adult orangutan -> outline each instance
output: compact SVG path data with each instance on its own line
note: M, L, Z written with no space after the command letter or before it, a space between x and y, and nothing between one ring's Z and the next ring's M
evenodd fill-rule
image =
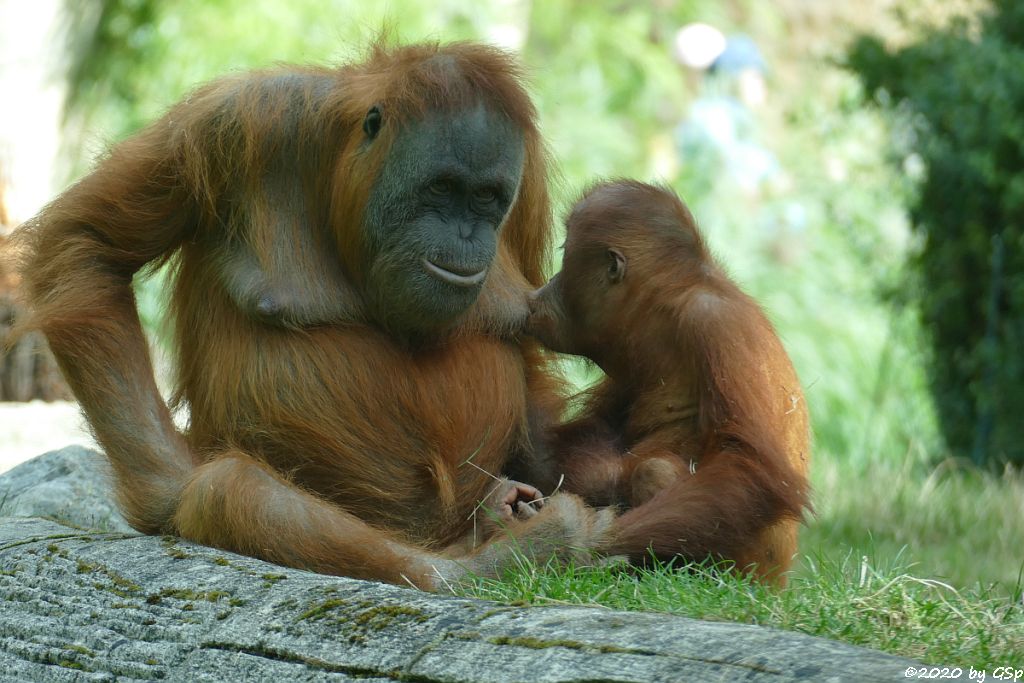
M652 551L660 559L717 557L734 561L739 569L753 566L757 577L782 584L796 547L798 525L808 501L807 466L809 454L808 418L798 379L779 339L758 304L738 288L711 257L689 211L672 192L631 180L596 185L573 209L568 219L563 270L534 295L528 329L551 349L590 357L608 376L592 391L580 415L554 432L555 469L565 474L565 487L595 505L620 505L630 509L615 521L611 537L600 549L641 562Z
M374 49L366 62L334 69L284 68L229 77L200 88L139 134L114 148L95 170L49 205L22 233L28 252L23 268L38 327L43 330L111 463L121 507L133 526L146 533L164 532L296 567L433 588L468 571L490 573L502 567L513 549L571 554L594 546L612 515L595 513L574 496L555 496L532 518L512 525L515 539L492 542L463 557L442 552L470 532L476 502L488 499L507 512L535 495L532 488L492 481L508 462L533 458L533 435L544 416L558 413L558 399L535 348L514 338L527 313L526 293L541 282L550 226L544 156L532 106L508 55L475 43ZM136 271L169 262L175 267L172 306L178 374L175 400L187 403L191 424L179 434L156 387L130 284Z

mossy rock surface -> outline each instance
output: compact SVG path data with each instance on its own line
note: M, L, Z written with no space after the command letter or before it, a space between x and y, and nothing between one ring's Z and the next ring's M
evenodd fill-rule
M707 622L669 615L577 607L509 607L478 600L432 595L410 589L289 569L167 537L142 536L132 532L97 531L33 517L0 517L0 679L49 681L161 679L199 681L207 680L512 681L888 681L902 678L909 660L805 635L742 624ZM0 477L0 490L15 491L8 481L14 472ZM18 509L18 494L4 501L6 509Z

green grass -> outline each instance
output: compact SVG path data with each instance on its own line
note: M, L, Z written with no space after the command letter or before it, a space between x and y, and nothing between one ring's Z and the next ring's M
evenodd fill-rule
M893 653L935 665L991 667L1004 661L1024 661L1024 612L1018 595L1011 598L982 589L957 590L941 582L917 577L896 559L885 565L849 553L843 558L823 556L805 559L806 569L793 577L787 590L777 591L751 583L748 579L705 566L682 572L664 567L632 571L610 568L538 567L527 564L501 581L481 580L460 587L463 594L503 602L534 605L555 604L590 605L625 610L662 612L709 620L741 622L791 630Z
M464 594L508 603L597 605L614 609L658 611L704 619L743 622L797 631L893 653L935 665L983 668L1024 659L1024 607L1020 574L1024 567L1020 541L1024 536L1024 517L1020 510L1024 481L1019 475L992 476L943 466L926 475L915 467L879 463L855 472L853 466L826 461L815 464L817 514L803 532L801 553L787 588L778 592L712 566L697 566L683 572L664 567L632 571L614 567L538 567L527 562L500 581L480 580L460 587Z
M831 556L849 549L889 559L900 553L915 574L941 580L957 587L994 584L1003 595L1012 595L1024 569L1024 475L1008 471L1000 475L982 472L949 459L931 468L909 457L900 462L872 461L837 463L825 454L812 464L812 481L817 512L800 537L803 550L827 548Z

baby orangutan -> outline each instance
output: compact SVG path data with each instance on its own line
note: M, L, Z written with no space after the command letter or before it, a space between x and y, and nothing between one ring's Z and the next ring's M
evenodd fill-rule
M596 185L575 205L568 219L562 271L533 295L527 331L553 350L590 357L607 377L585 395L581 413L552 434L552 449L566 489L593 504L625 507L602 551L642 563L646 558L699 560L710 557L729 560L762 580L782 585L796 548L798 525L809 502L806 476L809 452L808 415L796 374L772 326L756 302L739 289L712 258L686 206L669 190L637 182L619 181Z

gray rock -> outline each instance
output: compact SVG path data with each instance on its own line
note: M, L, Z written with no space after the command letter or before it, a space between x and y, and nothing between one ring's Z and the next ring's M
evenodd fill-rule
M415 590L288 569L172 538L83 531L38 518L0 518L0 678L48 681L163 679L195 681L256 680L279 681L594 681L887 681L901 678L910 661L814 637L748 625L706 622L674 616L577 607L512 607L476 600L430 595Z
M23 463L0 476L0 516L43 517L84 528L111 531L132 531L112 500L110 481L110 468L103 454L80 446L72 446L44 454Z

